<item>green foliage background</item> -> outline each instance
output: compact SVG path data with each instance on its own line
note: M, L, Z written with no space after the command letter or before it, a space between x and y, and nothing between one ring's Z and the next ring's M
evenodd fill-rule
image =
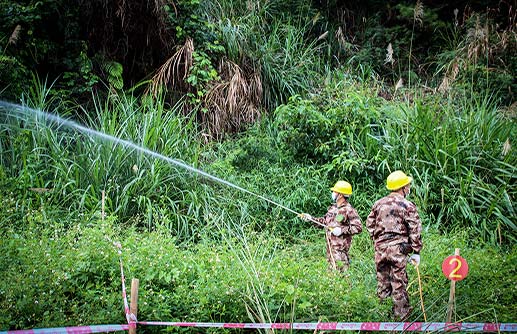
M428 321L445 321L449 284L441 272L441 261L458 247L469 263L469 276L458 284L455 320L470 322L515 322L516 226L514 201L516 196L515 114L515 16L502 1L497 9L486 10L487 2L457 3L461 10L454 17L453 8L428 2L417 17L415 3L374 1L343 5L338 2L286 1L209 1L183 0L172 3L126 1L119 7L101 0L75 4L59 1L0 1L0 98L17 103L0 102L0 243L2 278L0 282L0 330L116 323L124 323L118 252L113 242L121 242L125 276L140 278L139 311L140 320L230 322L391 321L390 304L379 304L375 296L375 276L372 245L366 231L353 239L351 268L345 277L327 270L322 232L299 220L292 211L323 215L330 201L329 189L338 178L350 181L355 189L351 201L364 221L374 201L385 194L384 180L391 171L402 168L416 179L411 196L418 208L424 227L421 273ZM223 121L208 117L215 107L205 99L218 84L236 92L242 81L223 78L220 64L229 61L239 68L241 77L254 77L260 84L258 94L262 118L250 120L244 132L225 133L224 140L214 141L204 126L209 118L214 128L237 130L244 108ZM181 80L151 93L152 75L189 39L193 40L192 66L179 73ZM409 267L409 294L415 310L411 320L423 321L414 267ZM50 115L57 115L93 130L81 130ZM246 96L235 94L222 97L244 103ZM387 61L387 44L392 43L392 61ZM165 329L143 327L138 331L157 332ZM166 329L177 332L200 332L196 329ZM193 169L213 175L206 178Z

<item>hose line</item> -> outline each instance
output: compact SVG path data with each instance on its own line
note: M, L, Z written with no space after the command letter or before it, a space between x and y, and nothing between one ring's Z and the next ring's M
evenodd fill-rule
M419 290L421 306L424 318L424 321L427 322L427 319L424 306L423 299L422 286L421 282L421 278L418 265L415 265L416 268L418 280Z

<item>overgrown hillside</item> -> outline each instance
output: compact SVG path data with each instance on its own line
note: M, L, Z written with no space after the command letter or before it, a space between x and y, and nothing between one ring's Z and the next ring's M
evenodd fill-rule
M22 328L124 322L115 242L122 243L126 276L141 278L139 319L231 322L250 321L390 321L390 304L379 305L375 297L375 274L371 241L365 232L355 238L352 248L352 267L345 278L327 270L322 233L297 218L289 209L322 216L329 202L329 188L337 178L345 178L355 186L352 202L364 220L373 202L385 193L384 180L389 171L399 167L414 175L415 185L411 196L423 217L424 241L422 272L427 319L442 322L447 308L448 282L441 272L441 261L459 247L470 266L469 278L459 284L455 316L457 321L514 321L515 233L514 211L515 155L508 144L515 132L514 119L487 100L441 99L437 96L415 95L412 104L406 101L403 93L391 102L377 96L375 83L362 84L345 70L337 72L312 98L296 96L275 111L273 119L265 119L234 139L204 145L191 120L164 108L163 102L115 95L86 114L97 116L82 121L97 132L82 132L32 108L2 103L2 201L1 218L5 274L0 289L4 297L2 328ZM211 174L231 184L222 183L114 140L118 137ZM410 269L410 296L416 310L411 320L422 321L415 272ZM64 104L59 113L68 114ZM107 195L102 206L102 190ZM109 216L102 221L102 210ZM147 328L151 333L161 328ZM105 133L116 137L98 136Z
M330 202L330 187L339 179L346 179L354 186L351 201L364 223L373 203L386 194L385 179L392 170L402 169L415 178L410 198L416 205L423 222L422 283L426 317L421 309L417 273L409 266L412 321L445 321L450 283L441 272L441 261L458 247L470 266L468 278L458 283L454 321L481 322L515 322L515 295L517 223L515 212L517 165L513 139L517 137L515 99L515 8L504 1L457 3L458 8L436 1L410 3L377 1L354 3L298 1L155 1L144 6L139 2L0 1L0 141L0 268L0 330L116 323L125 323L121 290L118 242L126 276L140 278L139 320L225 322L391 321L391 303L379 304L375 294L375 272L372 243L366 231L354 238L351 252L352 264L346 276L327 270L323 232L298 218L297 213L324 214ZM140 326L138 332L161 332L165 328ZM169 329L173 331L199 333L199 329Z
M209 138L222 138L224 134L237 132L283 103L292 95L309 93L327 71L345 66L353 68L364 78L371 76L381 80L389 87L425 88L443 93L453 90L490 97L509 106L515 101L516 44L515 31L516 10L511 1L387 1L371 0L355 2L296 0L268 0L252 1L230 0L189 0L141 2L137 1L110 2L102 0L71 2L50 0L2 0L0 7L0 97L16 102L32 87L34 76L55 85L50 94L55 98L67 101L71 99L83 105L91 100L91 91L101 95L126 88L155 95L166 92L168 102L173 104L183 97L186 101L185 114L194 113ZM393 91L381 92L389 99Z

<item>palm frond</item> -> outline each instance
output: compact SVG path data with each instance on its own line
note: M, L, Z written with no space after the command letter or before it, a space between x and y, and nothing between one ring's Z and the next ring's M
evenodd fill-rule
M158 69L157 73L153 76L149 90L153 96L157 96L162 88L167 89L169 87L173 89L182 84L187 76L193 63L194 44L192 38L187 38L184 45L182 46Z

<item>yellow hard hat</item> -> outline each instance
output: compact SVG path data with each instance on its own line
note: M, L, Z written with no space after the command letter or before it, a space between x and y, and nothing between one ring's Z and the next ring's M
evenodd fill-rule
M405 173L399 170L393 172L389 175L387 179L386 186L388 190L396 190L401 188L411 183L413 179L405 174Z
M342 180L338 181L337 181L335 185L330 189L334 192L336 192L345 195L351 195L352 193L352 188L351 184L345 181L340 181Z

